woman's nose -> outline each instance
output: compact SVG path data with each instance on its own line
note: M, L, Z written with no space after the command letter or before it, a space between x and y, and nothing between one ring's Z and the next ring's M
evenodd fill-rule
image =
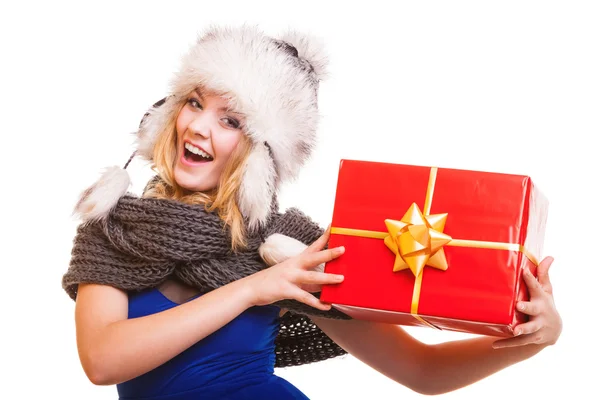
M207 138L211 136L210 116L206 113L203 113L192 120L189 126L190 129L194 135L198 135Z

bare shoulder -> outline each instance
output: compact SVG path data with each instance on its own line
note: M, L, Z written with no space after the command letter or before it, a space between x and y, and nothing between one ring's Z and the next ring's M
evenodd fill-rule
M86 283L79 285L77 293L76 304L76 319L78 323L89 324L104 324L128 318L128 296L126 291L108 285L92 284Z
M78 285L76 302L80 304L100 299L109 300L120 300L127 299L128 296L126 291L108 285L89 283L82 283Z

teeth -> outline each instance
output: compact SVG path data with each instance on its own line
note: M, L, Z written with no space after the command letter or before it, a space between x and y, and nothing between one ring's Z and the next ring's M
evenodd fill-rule
M212 156L198 148L186 142L185 144L185 148L189 151L193 153L201 156L208 159L212 159Z

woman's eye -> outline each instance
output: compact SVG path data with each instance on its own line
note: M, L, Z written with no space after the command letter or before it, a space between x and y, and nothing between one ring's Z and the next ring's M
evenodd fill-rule
M237 129L240 127L240 123L235 119L231 118L224 118L223 121L229 126L235 129Z
M200 104L196 99L192 98L188 100L188 103L193 107L202 109L200 108L202 108Z

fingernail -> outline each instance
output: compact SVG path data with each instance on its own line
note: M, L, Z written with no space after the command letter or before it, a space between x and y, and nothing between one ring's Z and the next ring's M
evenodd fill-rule
M520 303L518 305L518 309L522 311L522 310L526 309L525 308L524 304Z
M514 336L519 336L522 332L519 330L515 330L514 334L516 335Z
M340 281L344 280L344 275L336 275L336 280Z
M337 248L337 252L340 253L340 254L345 252L345 248L344 246L340 246Z

